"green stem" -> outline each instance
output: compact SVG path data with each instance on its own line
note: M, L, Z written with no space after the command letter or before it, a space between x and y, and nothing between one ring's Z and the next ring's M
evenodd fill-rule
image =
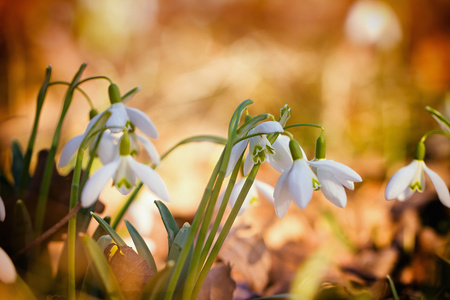
M75 261L76 239L76 224L77 216L75 215L69 220L68 227L68 300L76 300L76 290L75 267ZM75 207L78 201L79 195L79 185L81 174L82 164L84 151L81 147L78 149L76 163L73 175L71 188L70 199L70 210Z
M239 195L237 200L230 213L224 225L204 266L200 273L199 277L193 291L191 299L196 299L197 296L205 279L221 248L234 222L245 199L255 179L259 169L260 164L256 164L252 169L247 178Z
M448 133L442 130L431 130L427 132L422 136L422 137L420 141L421 142L423 143L430 135L435 134L440 134L450 138L450 133Z
M19 194L18 192L19 199L23 199L25 192L26 187L28 183L29 177L29 168L33 151L35 141L37 133L39 121L43 105L48 87L51 74L51 67L49 66L46 70L46 74L45 79L38 94L37 101L36 111L33 125L26 153L24 157L24 162L23 166L22 175L19 187Z
M322 135L325 129L323 126L315 124L309 123L295 123L297 124L292 124L284 127L285 130L290 128L299 127L313 127L321 129L321 133Z
M61 132L62 126L65 116L72 101L74 91L83 72L87 65L83 63L80 68L74 77L70 86L66 93L61 114L56 128L54 134L51 147L48 154L47 160L45 166L43 177L36 210L35 233L36 236L39 236L42 231L48 197L49 190L53 171L55 162L54 160Z
M112 80L105 76L93 76L95 77L90 77L83 80L78 83L81 84L82 84L88 81L100 79L104 79L108 81L111 85L113 83Z
M234 187L240 168L242 160L242 155L233 171L231 175L220 206L216 216L215 220L211 229L207 240L202 251L199 262L198 267L200 267L200 271L203 265L210 250L223 217L232 191ZM197 280L197 272L195 277Z
M92 101L86 92L79 87L77 85L76 90L78 91L85 97L88 102L91 109L95 108ZM51 83L50 82L49 86L61 84L59 85L66 85L70 86L72 84L64 81L56 81Z
M223 155L222 155L213 171L198 208L193 220L190 232L186 240L185 245L182 250L174 268L168 284L167 289L164 300L171 300L174 293L177 282L180 275L188 254L195 237L198 228L202 218L204 210L212 192L213 186L218 176L219 171L221 166Z

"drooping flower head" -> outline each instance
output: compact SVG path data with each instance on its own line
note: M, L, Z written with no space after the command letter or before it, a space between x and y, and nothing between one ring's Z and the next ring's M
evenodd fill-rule
M390 179L386 187L385 194L385 199L390 200L396 199L403 201L407 199L413 195L415 191L423 192L425 188L425 175L426 173L434 186L440 200L445 206L450 207L450 195L446 184L439 175L427 167L424 161L425 153L425 146L423 142L419 142L417 146L413 161L408 165L398 170Z
M312 197L313 190L319 188L320 186L319 180L309 166L306 158L297 142L292 138L289 143L289 146L293 161L292 165L283 171L276 184L274 192L274 203L276 215L281 218L285 215L290 205L292 199L296 205L302 209L306 207L310 201Z
M247 135L259 134L257 135L241 141L235 144L232 149L227 171L227 176L230 174L241 155L249 144L249 152L246 157L244 165L244 176L248 174L253 166L258 163L263 163L269 159L269 157L275 154L274 148L267 138L267 134L276 133L282 133L284 130L280 123L276 121L268 121L260 124L249 131Z
M160 159L158 153L149 139L134 132L137 127L146 135L151 138L158 138L158 133L156 128L150 118L138 109L132 108L125 106L123 102L131 98L136 92L122 100L118 87L114 84L109 85L109 95L111 106L100 114L90 114L91 119L84 133L76 136L67 142L62 151L59 162L59 167L63 167L69 164L87 134L102 115L107 111L112 112L105 125L106 130L99 134L95 141L100 138L99 146L96 153L104 165L110 162L118 155L117 147L119 139L118 135L127 127L132 134L132 149L138 151L138 141L141 143L154 164L158 166ZM94 142L90 147L92 150Z
M156 171L144 164L135 161L131 154L131 143L128 133L124 133L120 141L119 150L119 155L111 162L105 165L93 174L87 182L82 192L81 201L83 207L89 207L96 201L102 190L111 178L113 179L113 184L121 193L125 195L129 193L135 185L137 177L155 194L162 200L169 201L167 189L163 181Z
M316 142L316 154L314 159L309 162L309 164L314 172L317 176L320 183L320 189L326 198L335 205L342 208L346 206L347 198L344 187L351 190L354 190L354 182L361 182L362 180L361 176L352 169L345 165L325 158L325 138L321 134Z

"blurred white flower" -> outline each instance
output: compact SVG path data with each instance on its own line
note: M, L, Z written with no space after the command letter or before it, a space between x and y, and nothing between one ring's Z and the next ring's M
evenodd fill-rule
M240 215L251 205L258 202L259 194L263 195L267 199L273 203L273 196L274 188L270 185L261 181L255 180L248 193L247 194L245 199L238 213ZM247 178L243 178L237 182L234 186L232 191L230 195L229 204L232 208L234 206ZM223 194L221 197L223 198Z
M5 251L0 247L0 281L4 283L9 284L13 283L16 281L17 275L15 267L12 261Z
M440 200L445 206L450 207L450 195L446 184L440 176L426 166L425 161L414 159L410 164L398 170L389 181L386 187L385 193L385 197L388 201L396 198L401 201L403 201L411 196L415 192L413 191L423 192L425 188L425 174L427 174L434 186Z
M6 214L4 203L1 197L0 198L0 221L4 222L3 221L5 220Z

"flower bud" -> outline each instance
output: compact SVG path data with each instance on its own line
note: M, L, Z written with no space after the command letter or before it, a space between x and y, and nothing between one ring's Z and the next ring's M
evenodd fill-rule
M292 157L294 161L299 159L303 158L303 155L299 145L297 141L293 139L292 138L289 142L289 147Z
M321 134L316 141L315 157L317 160L322 159L324 159L326 156L326 144L325 137Z
M89 111L89 117L91 121L98 113L98 111L94 108Z
M118 86L115 84L111 84L108 89L109 96L110 100L110 103L113 104L122 102L122 101L119 90Z

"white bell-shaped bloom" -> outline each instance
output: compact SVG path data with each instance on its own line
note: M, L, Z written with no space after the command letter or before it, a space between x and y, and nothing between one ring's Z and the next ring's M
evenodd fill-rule
M322 192L327 199L337 206L342 208L346 206L347 198L344 187L353 190L354 188L354 182L362 182L362 177L349 167L335 161L324 159L310 161L309 163L313 168L320 184Z
M269 155L268 160L269 164L277 170L277 171L282 172L291 166L293 162L289 147L289 143L290 139L289 137L283 135L279 135L275 142L272 144L273 150L274 148L275 155ZM301 148L304 158L306 155Z
M255 180L249 191L246 196L242 205L239 211L238 215L240 215L251 205L258 202L259 194L260 194L273 203L273 196L274 188L270 185L261 181ZM232 208L234 206L247 178L243 178L237 182L234 186L229 199L229 204Z
M278 180L275 187L273 197L274 195L274 203L276 215L281 218L286 214L292 199L298 207L303 209L308 205L312 197L313 190L318 189L320 185L317 177L311 169L306 158L300 158L295 160L290 167L283 171Z
M147 138L133 131L129 133L131 145L131 153L132 155L140 153L139 152L139 144L141 144L145 151L148 155L154 165L158 166L160 163L160 157L155 147L151 141Z
M129 193L135 185L137 177L156 195L162 200L169 201L167 189L163 181L157 172L150 167L141 163L135 161L131 155L119 155L115 160L110 163L105 165L92 175L87 182L82 192L81 201L83 207L90 207L97 199L104 187L112 177L113 181L113 184L121 193L125 195Z
M241 141L235 144L232 149L227 171L225 176L228 176L232 171L241 155L246 149L248 144L250 144L249 151L244 164L244 176L249 173L254 164L263 163L268 159L268 157L275 154L275 152L271 144L267 139L267 134L276 133L282 133L284 130L280 123L275 121L268 121L258 125L247 133L248 135L261 134Z
M439 199L445 206L450 207L450 195L446 184L442 178L436 173L427 167L423 160L414 159L410 164L398 170L391 178L386 186L385 197L388 201L396 198L401 201L403 201L411 196L415 192L413 191L423 192L425 188L425 174L427 174L435 188Z
M4 203L1 197L0 198L0 221L3 222L5 220L6 214Z
M0 247L0 281L6 284L10 284L15 282L17 277L17 275L15 267L12 261L6 252Z

